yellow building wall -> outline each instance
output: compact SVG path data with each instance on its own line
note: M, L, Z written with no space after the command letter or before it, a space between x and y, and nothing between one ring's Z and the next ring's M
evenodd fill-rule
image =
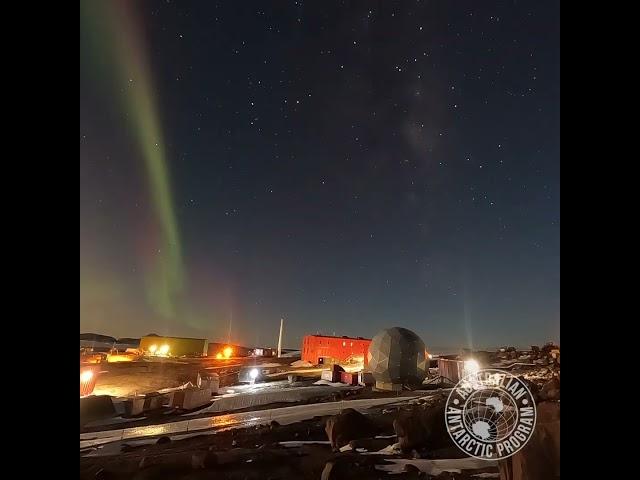
M150 346L155 345L158 350L164 345L169 345L169 356L177 357L185 355L188 356L195 356L206 355L208 341L205 339L183 338L177 337L164 337L149 336L141 338L139 348L146 353L150 353Z

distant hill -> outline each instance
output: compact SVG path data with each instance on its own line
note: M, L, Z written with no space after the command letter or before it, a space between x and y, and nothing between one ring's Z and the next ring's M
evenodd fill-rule
M81 333L80 338L81 346L103 348L110 347L123 348L123 346L137 348L140 342L140 338L133 338L125 337L116 339L116 338L110 336L93 333Z
M117 340L113 337L99 334L91 333L80 333L80 340L91 342L108 343L116 343Z

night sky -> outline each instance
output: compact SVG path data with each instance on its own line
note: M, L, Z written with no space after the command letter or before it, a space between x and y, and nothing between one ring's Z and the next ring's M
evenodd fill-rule
M382 327L401 326L417 331L429 348L471 346L479 348L509 344L524 346L559 339L559 5L557 1L398 1L232 2L155 0L120 2L81 1L80 152L80 331L130 337L153 333L227 340L231 321L231 341L249 345L275 345L280 318L285 317L285 347L297 347L305 333L317 333L371 337Z

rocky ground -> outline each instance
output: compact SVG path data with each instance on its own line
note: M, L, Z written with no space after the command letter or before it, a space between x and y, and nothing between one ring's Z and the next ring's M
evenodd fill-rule
M80 454L81 479L184 479L266 480L287 479L410 479L427 478L473 480L481 478L500 478L507 480L526 478L559 479L559 407L560 385L559 354L557 360L535 365L512 365L511 372L526 379L539 406L540 435L505 464L481 464L461 469L451 468L429 460L448 459L452 462L464 461L465 455L453 445L444 427L443 412L448 390L425 391L425 396L398 406L371 410L365 415L348 408L331 417L319 417L289 425L273 424L249 428L223 431L177 440L161 437L146 445L135 441ZM530 471L534 467L540 470L533 476L523 476L523 470ZM358 395L377 395L363 391ZM387 469L396 469L391 477Z
M398 411L382 411L365 416L347 408L342 414L327 418L318 418L285 426L276 424L239 430L232 430L175 441L162 437L152 445L131 446L123 445L117 455L81 457L81 478L86 479L224 479L252 480L277 479L367 479L388 478L388 474L378 468L389 463L388 458L459 458L464 456L454 447L434 448L427 451L410 450L386 455L369 455L365 452L377 451L395 443L394 424ZM454 478L471 480L474 473L497 473L497 467L468 470ZM398 479L428 478L410 465L406 471L393 476ZM445 472L440 478L452 478ZM407 408L420 409L418 404ZM434 437L435 445L441 440ZM421 445L417 445L418 450L424 450Z

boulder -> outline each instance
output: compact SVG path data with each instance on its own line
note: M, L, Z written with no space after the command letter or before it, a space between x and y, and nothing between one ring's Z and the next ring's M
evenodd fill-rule
M513 455L499 462L500 480L559 480L560 476L560 406L559 402L544 401L537 405L537 416L536 427L529 441L523 448Z
M414 449L418 449L425 448L431 450L450 447L452 443L447 431L444 419L445 403L440 403L433 406L415 406L410 410L401 411L395 420L393 426L398 439L398 443L403 452L408 452Z
M111 417L115 415L115 409L111 397L107 395L92 395L86 397L80 398L80 425L81 427L87 423L98 420Z
M200 450L193 453L191 457L191 466L193 470L209 468L213 466L218 464L217 457L215 453L207 450Z
M326 463L324 468L321 474L321 480L334 480L336 479L338 475L336 473L337 469L336 467L336 463L332 461L330 461Z
M351 480L354 478L377 478L369 475L363 476L363 470L371 473L375 473L375 463L376 459L370 457L374 456L365 457L348 453L339 453L328 460L321 474L321 480Z
M538 398L538 395L540 390L540 386L536 383L528 379L521 375L517 377L529 390L534 398Z
M403 477L409 480L416 480L424 478L428 478L427 477L426 473L422 472L417 466L410 464L405 464L403 470L408 474Z
M546 383L544 385L538 394L538 398L542 401L547 401L560 400L560 382L558 377L554 377Z
M331 444L333 450L336 451L341 447L347 444L352 440L374 436L376 432L376 428L372 421L354 409L348 408L343 410L340 414L329 417L326 422L325 427L325 431Z

